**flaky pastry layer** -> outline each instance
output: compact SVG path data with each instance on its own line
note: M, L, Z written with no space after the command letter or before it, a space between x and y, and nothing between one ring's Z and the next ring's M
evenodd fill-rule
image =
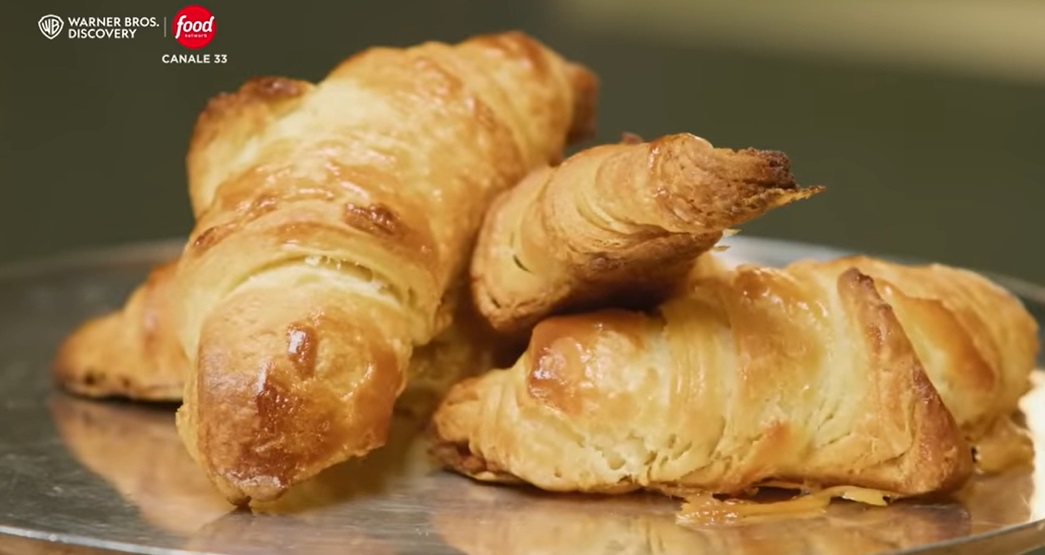
M188 155L189 188L197 221L177 268L175 323L180 342L189 359L189 374L177 425L190 452L230 501L240 504L277 498L286 488L348 458L363 455L384 443L395 400L405 388L413 348L427 344L449 326L454 305L446 299L464 270L483 213L494 195L516 183L531 169L559 157L568 141L592 131L596 82L591 73L519 32L474 37L456 45L431 42L408 48L375 47L349 58L317 84L282 78L261 78L212 100L197 120Z
M974 465L972 445L983 443L999 425L1006 428L1027 385L1038 348L1036 324L1015 298L977 274L939 265L907 267L855 256L828 262L800 262L780 270L745 266L696 279L687 292L664 303L652 314L613 310L546 319L536 326L527 351L513 367L467 380L453 388L433 419L436 451L447 466L481 480L528 482L546 490L612 492L651 489L677 494L697 492L739 494L766 482L866 487L906 496L952 491L968 480ZM1027 438L1014 433L1009 440L1024 444Z
M612 306L655 304L670 294L699 255L710 249L732 228L773 209L817 194L823 187L800 188L794 180L787 155L775 151L717 148L698 136L681 133L646 142L633 138L618 144L602 145L583 150L556 166L543 167L531 173L519 185L500 195L487 212L470 268L476 305L493 327L504 332L523 333L548 314Z

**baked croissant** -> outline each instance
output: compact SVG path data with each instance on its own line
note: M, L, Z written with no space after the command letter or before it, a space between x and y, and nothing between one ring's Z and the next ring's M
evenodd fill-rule
M121 309L87 321L66 338L59 350L53 365L54 378L67 390L90 397L123 397L146 401L181 401L188 363L174 329L172 314L174 299L173 285L177 264L176 260L158 264L131 294Z
M494 194L518 182L529 170L560 156L568 139L591 131L596 84L593 75L519 32L473 38L454 46L432 42L406 49L372 48L344 62L318 84L277 78L250 81L237 92L215 98L199 118L190 146L189 166L193 203L201 214L179 263L177 329L191 368L177 425L189 450L228 499L237 504L275 499L287 488L338 462L367 453L384 442L395 399L404 390L413 347L428 343L448 325L454 307L444 299L464 270L482 215Z
M696 281L687 293L663 303L654 314L612 310L546 319L535 328L527 351L512 368L469 379L453 387L433 419L436 451L447 466L483 481L526 481L546 490L620 492L644 488L682 494L693 492L739 494L765 483L874 488L898 497L949 491L964 483L974 467L968 438L1009 418L1026 386L1037 348L1036 325L1017 300L978 275L937 265L903 268L862 257L826 262L800 262L781 270L745 266Z
M64 341L54 362L53 371L59 384L67 390L86 397L118 397L142 401L181 402L189 366L172 324L174 298L172 288L177 261L169 261L155 267L143 283L134 290L121 309L90 320L79 327ZM457 292L449 305L457 307L450 325L428 343L414 350L407 374L412 377L396 404L395 411L421 418L429 417L441 398L455 382L503 360L511 346L487 327L470 302L466 280L460 279L455 288Z
M545 167L531 173L521 184L497 197L486 216L471 266L474 295L478 309L496 329L505 332L525 331L543 317L563 310L599 307L611 299L619 306L623 299L633 305L656 304L682 279L698 255L712 248L727 230L777 207L809 197L823 190L822 186L802 189L794 182L788 158L781 152L748 149L738 151L713 147L708 141L690 134L674 134L646 143L629 136L621 144L603 145L581 151L555 167Z

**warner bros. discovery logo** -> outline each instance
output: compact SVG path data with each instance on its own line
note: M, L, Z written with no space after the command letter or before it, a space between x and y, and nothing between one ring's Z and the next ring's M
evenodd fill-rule
M38 22L39 31L47 38L52 40L60 34L63 28L64 24L63 20L57 15L49 14L49 15L42 16Z

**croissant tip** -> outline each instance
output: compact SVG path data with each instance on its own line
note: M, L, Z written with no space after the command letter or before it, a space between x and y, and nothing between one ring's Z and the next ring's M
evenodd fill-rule
M790 172L791 165L790 160L787 154L781 151L773 150L764 150L752 148L747 148L740 151L742 154L746 154L754 156L758 158L766 165L770 168Z
M793 187L795 190L793 200L802 200L810 198L827 190L827 187L822 185L813 185L804 187L800 187L796 182L793 182Z

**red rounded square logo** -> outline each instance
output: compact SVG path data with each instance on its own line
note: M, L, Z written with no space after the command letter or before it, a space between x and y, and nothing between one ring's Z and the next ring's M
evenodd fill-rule
M172 21L172 33L179 44L190 49L199 49L211 42L215 33L215 18L208 9L199 5L188 5L179 10Z

